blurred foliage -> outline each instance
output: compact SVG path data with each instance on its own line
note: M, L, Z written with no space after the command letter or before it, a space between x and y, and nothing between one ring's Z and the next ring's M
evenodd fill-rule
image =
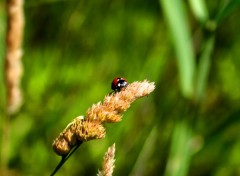
M9 167L14 175L49 175L61 159L52 150L52 141L74 117L85 114L87 108L101 100L110 92L110 85L113 78L117 76L122 76L127 78L129 82L146 79L156 82L156 90L148 97L137 101L124 115L123 121L116 124L106 124L107 134L105 139L88 142L82 145L59 171L56 175L96 175L97 171L101 166L102 157L109 146L116 142L116 164L114 175L195 175L208 175L221 176L240 175L239 165L240 161L240 130L240 70L239 49L240 43L239 0L230 0L210 1L198 0L180 1L174 0L122 1L118 0L90 1L84 1L70 0L66 1L46 0L35 1L25 0L25 15L26 19L23 62L24 66L24 73L22 81L22 89L24 96L24 104L19 112L11 117L10 129L11 133L10 140L11 145ZM5 2L0 1L0 66L0 123L4 121L5 96L3 76L6 22ZM5 147L3 142L0 147Z

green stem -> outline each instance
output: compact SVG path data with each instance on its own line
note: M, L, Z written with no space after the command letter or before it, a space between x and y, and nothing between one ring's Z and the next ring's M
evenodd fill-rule
M214 35L211 35L206 41L203 47L204 47L202 52L201 54L198 71L197 75L196 90L196 101L199 102L200 102L204 95L205 89L207 84L208 78L209 73L211 64L211 56L213 49L214 45L215 37Z
M186 176L187 174L192 154L190 148L190 140L192 135L192 131L190 127L186 121L182 121L184 122L180 122L176 123L173 133L172 138L171 148L170 151L170 156L167 165L165 176Z

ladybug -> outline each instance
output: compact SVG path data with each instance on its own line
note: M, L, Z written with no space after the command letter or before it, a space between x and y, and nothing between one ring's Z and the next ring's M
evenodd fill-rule
M117 77L119 78L114 78L111 85L111 89L115 91L116 92L118 92L122 90L122 88L125 88L128 84L127 80L124 78L123 78Z

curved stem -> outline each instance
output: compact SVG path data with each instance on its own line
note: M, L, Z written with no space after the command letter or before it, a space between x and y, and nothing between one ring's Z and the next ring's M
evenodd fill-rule
M82 143L82 141L79 141L69 153L68 155L62 156L62 159L61 160L54 170L51 174L50 176L54 176L55 174L62 166L69 158L79 147Z

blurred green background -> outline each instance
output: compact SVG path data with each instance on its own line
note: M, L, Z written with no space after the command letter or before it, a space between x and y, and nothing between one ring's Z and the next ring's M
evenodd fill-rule
M105 139L91 141L83 144L62 167L56 175L95 175L101 167L102 157L110 145L116 142L116 166L113 174L121 176L125 175L206 176L231 176L240 175L240 49L240 21L239 0L225 0L215 1L193 0L186 1L176 0L131 0L99 0L70 0L66 1L46 0L33 1L25 0L24 8L26 21L23 45L24 53L23 57L24 73L22 80L22 89L24 96L24 103L19 112L11 116L10 125L10 152L8 166L11 171L12 175L49 175L54 169L61 158L52 151L52 142L71 120L77 116L84 115L87 109L93 104L103 100L104 96L111 92L110 85L113 78L118 76L126 77L131 82L147 79L156 83L156 90L147 97L137 100L124 115L123 119L120 123L106 124L107 134ZM6 22L6 14L5 1L0 1L0 8L0 118L1 130L5 117L4 111L5 107L4 62ZM1 147L5 146L2 140Z

